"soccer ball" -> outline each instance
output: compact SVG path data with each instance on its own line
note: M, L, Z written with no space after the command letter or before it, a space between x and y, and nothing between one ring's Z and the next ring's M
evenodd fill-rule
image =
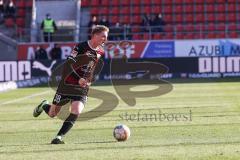
M125 140L129 139L130 135L130 129L125 125L122 124L118 125L114 128L113 133L114 138L118 141L127 141Z

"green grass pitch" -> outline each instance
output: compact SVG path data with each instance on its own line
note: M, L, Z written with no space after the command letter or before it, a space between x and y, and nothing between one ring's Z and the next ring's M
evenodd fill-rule
M50 142L57 132L62 124L62 120L57 118L53 119L47 117L45 113L37 118L32 117L32 112L35 106L44 98L51 101L55 92L46 87L20 89L7 92L0 94L0 160L10 160L21 159L28 160L32 159L43 160L49 159L54 160L66 159L73 160L89 160L94 159L111 160L115 159L142 160L172 159L181 160L192 159L215 160L240 159L240 82L222 82L220 83L179 83L173 84L173 90L169 93L158 97L146 98L137 98L137 103L135 107L130 107L119 98L119 105L112 111L98 118L86 121L78 121L73 128L64 139L67 144L61 145L49 145ZM125 142L116 142L112 135L113 128L120 123L126 124L131 129L131 136L129 140ZM174 115L179 117L174 119L161 119L154 117L148 119L145 117L158 113L160 110L162 114L169 115ZM97 106L102 101L90 97L84 111L90 110ZM116 94L112 86L93 86L93 88ZM154 85L145 85L134 88L137 90L143 90L154 88ZM140 117L136 118L139 112Z

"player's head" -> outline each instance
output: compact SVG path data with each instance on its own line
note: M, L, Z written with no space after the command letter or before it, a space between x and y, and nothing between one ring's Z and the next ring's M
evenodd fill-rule
M97 25L93 27L91 34L91 40L95 42L95 43L99 43L99 45L103 45L107 40L108 36L109 28L103 25Z

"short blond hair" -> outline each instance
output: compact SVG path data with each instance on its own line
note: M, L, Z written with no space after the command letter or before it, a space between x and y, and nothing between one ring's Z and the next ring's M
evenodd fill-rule
M103 25L97 25L93 27L91 32L91 36L94 36L92 35L96 34L100 33L104 31L109 32L109 28Z

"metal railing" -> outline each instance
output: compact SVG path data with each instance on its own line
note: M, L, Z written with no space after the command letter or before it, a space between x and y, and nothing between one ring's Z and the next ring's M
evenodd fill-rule
M220 24L223 26L218 29L216 26L212 28L208 25L171 25L152 27L132 26L110 27L109 40L145 40L150 39L148 40L157 39L190 39L219 38L237 38L240 34L237 28L240 28L240 24L236 25L237 24ZM80 33L79 41L87 40L90 36L88 27L81 27L80 31L76 28L72 27L68 28L59 28L57 32L53 34L53 41L58 42L73 41L77 31L81 32ZM19 42L31 42L31 32L33 32L33 29L25 28L16 28L16 35L13 37ZM38 42L43 42L43 33L39 28L35 30L35 40Z

